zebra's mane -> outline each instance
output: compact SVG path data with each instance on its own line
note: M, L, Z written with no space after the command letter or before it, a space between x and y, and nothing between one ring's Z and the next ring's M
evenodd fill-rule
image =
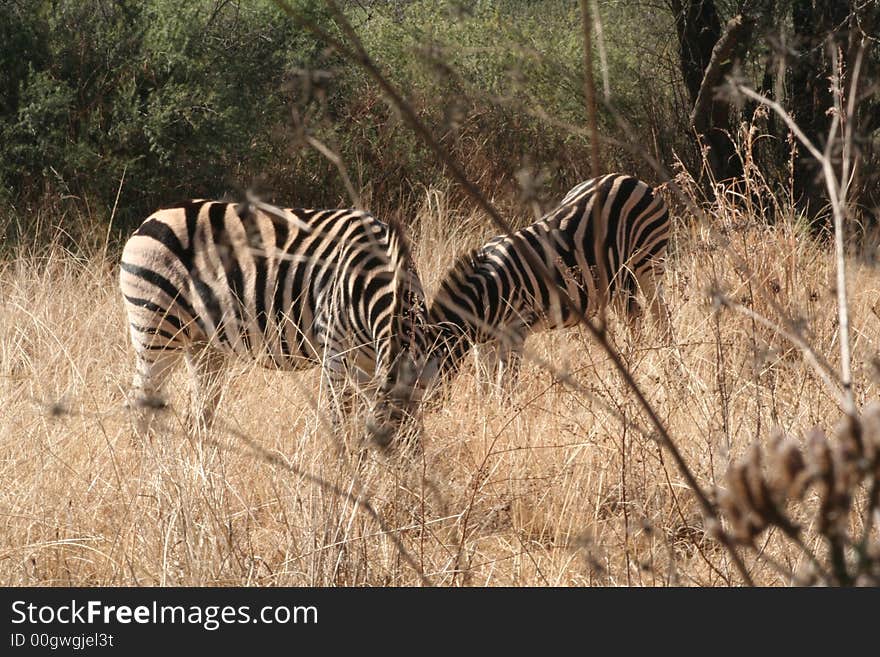
M426 301L420 278L413 259L411 245L404 225L397 218L388 218L386 222L389 233L389 253L398 259L394 264L395 288L395 299L396 307L393 314L395 329L392 333L394 344L392 351L392 359L396 358L403 346L402 337L406 336L411 344L424 329L426 322Z

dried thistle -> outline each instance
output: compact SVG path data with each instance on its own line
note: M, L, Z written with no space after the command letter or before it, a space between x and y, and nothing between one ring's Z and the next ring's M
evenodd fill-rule
M735 540L746 545L752 545L754 538L768 526L768 519L773 516L773 505L770 499L768 490L762 476L760 454L751 449L747 458L732 465L727 472L726 479L729 489L718 492L718 502L730 521Z
M826 534L834 524L835 511L834 498L834 466L831 450L825 435L819 428L812 428L808 438L808 461L814 480L820 508L818 522L819 533Z
M759 516L766 526L769 517L773 515L773 503L770 497L770 493L763 476L762 455L760 447L757 443L753 443L747 453L745 463L745 483L747 487L750 505L755 514Z
M719 506L730 524L732 538L738 543L745 545L753 545L754 537L760 532L760 528L753 524L747 511L743 510L739 503L739 499L729 490L720 490L717 495Z
M726 475L727 489L716 492L717 506L729 525L729 539L755 550L759 559L767 560L756 547L755 538L768 528L777 527L807 558L807 564L794 574L789 573L795 582L804 586L818 582L839 585L872 585L880 581L880 548L872 534L872 519L880 513L880 497L877 493L880 474L880 403L875 402L866 407L859 418L844 417L836 426L830 437L817 427L808 432L806 454L796 440L780 431L775 431L766 449L755 442L743 457L731 464ZM800 536L801 529L786 517L786 505L806 502L805 493L810 486L814 489L819 505L815 526L827 546L825 559L820 559ZM846 522L853 510L853 500L867 479L870 483L863 522L852 525L862 527L862 537L852 536Z
M880 402L875 401L867 405L863 410L861 418L861 426L862 444L866 461L871 462L876 462L880 456Z
M768 458L769 469L773 487L778 493L778 504L793 500L798 501L802 499L810 478L799 446L795 440L786 436L781 432L777 432L771 439L771 448Z

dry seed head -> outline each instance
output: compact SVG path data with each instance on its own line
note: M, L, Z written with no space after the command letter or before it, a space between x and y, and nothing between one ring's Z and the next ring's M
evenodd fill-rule
M47 411L50 416L54 418L60 417L69 413L69 409L64 403L63 401L57 401L49 404Z
M819 428L813 428L809 436L809 459L810 469L814 479L820 504L818 523L818 530L824 534L832 527L837 516L835 500L835 479L834 464L830 447L824 433Z
M795 440L779 432L773 436L772 448L768 458L771 476L774 483L774 489L783 500L798 499L802 497L809 478L800 448Z
M837 442L833 454L834 469L829 512L833 513L833 518L842 518L849 513L853 491L863 477L863 471L858 461L852 458L848 448Z
M745 478L752 510L765 522L769 522L773 512L773 505L768 488L764 479L760 447L757 443L753 443L747 452L745 464Z
M739 543L752 546L754 537L757 533L755 526L749 519L749 512L741 508L735 495L728 490L720 490L718 493L718 504L730 524L732 537Z
M814 427L810 432L808 437L809 447L809 463L814 475L830 485L833 480L833 466L831 453L826 436L818 427Z
M843 463L853 463L859 460L863 453L862 446L862 430L861 423L846 416L845 416L835 425L834 434L836 438L836 451Z
M774 427L771 431L770 438L770 446L773 451L777 450L779 446L784 442L786 438L786 434L778 427Z
M746 472L746 466L739 462L734 462L729 468L726 477L728 485L728 490L737 505L741 508L747 510L751 508L750 495L749 495Z
M820 505L818 523L818 529L820 533L826 534L831 525L833 520L831 510L832 486L824 479L821 478L816 481L815 489L818 496Z
M833 458L835 465L834 469L835 485L835 495L849 497L849 491L859 483L863 476L864 472L860 465L860 460L854 457L849 445L839 442L835 444Z
M769 514L773 508L761 475L760 455L752 451L746 458L732 465L727 472L728 492L732 499L727 505L734 504L737 508L741 517L740 525L736 531L737 540L747 543L767 526Z
M813 474L820 505L818 523L819 532L827 535L835 529L841 519L845 517L850 507L851 469L854 473L855 465L848 464L841 458L839 448L833 454L826 435L818 429L813 429L810 434L810 449L809 454L810 468Z
M880 402L873 401L864 408L861 415L862 435L862 442L866 458L872 463L880 454Z
M794 574L794 584L797 586L806 587L815 585L818 579L813 565L808 561L806 561L797 568Z

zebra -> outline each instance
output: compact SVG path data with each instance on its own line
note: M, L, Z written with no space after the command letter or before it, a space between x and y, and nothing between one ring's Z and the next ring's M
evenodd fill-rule
M495 355L496 374L503 389L516 379L521 361L524 341L531 332L574 326L582 315L591 316L618 300L631 326L638 325L642 310L635 302L636 291L641 290L655 320L664 332L668 332L667 316L659 285L662 276L670 227L668 207L648 184L624 174L611 174L581 182L565 195L560 205L536 222L509 235L496 236L482 246L458 258L442 280L428 311L428 322L433 328L435 346L427 369L444 379L455 373L471 347L476 345ZM544 264L553 281L549 283L533 265L536 259ZM575 308L563 303L556 289L563 289Z
M156 211L142 223L123 247L119 277L136 364L127 404L143 409L163 406L162 389L173 368L183 356L191 374L189 429L211 427L220 391L218 380L229 355L274 368L293 371L322 365L322 379L329 391L347 390L334 401L334 418L338 420L353 398L348 381L367 395L373 407L368 426L374 439L384 446L406 425L418 403L418 376L425 351L425 297L400 225L384 223L366 211L351 209L281 209L256 201L244 203L194 200Z

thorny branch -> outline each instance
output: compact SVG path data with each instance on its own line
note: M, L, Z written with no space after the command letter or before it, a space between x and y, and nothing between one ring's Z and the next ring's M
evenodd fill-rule
M446 166L450 175L506 235L514 232L511 226L485 197L476 185L469 179L455 160L434 137L393 85L388 81L368 54L347 19L333 0L325 0L334 19L351 45L346 45L315 23L312 19L293 8L283 0L274 0L275 4L298 24L335 49L339 54L363 67L377 83L416 134ZM706 518L713 524L719 524L717 511L699 484L664 425L602 330L593 325L564 291L556 285L546 266L531 254L527 249L523 249L523 255L530 266L548 283L562 301L582 323L597 343L605 350L619 374L636 397L639 404L653 425L660 443L668 450L689 487L693 490ZM717 536L729 553L744 582L750 586L754 584L734 545L722 531Z

